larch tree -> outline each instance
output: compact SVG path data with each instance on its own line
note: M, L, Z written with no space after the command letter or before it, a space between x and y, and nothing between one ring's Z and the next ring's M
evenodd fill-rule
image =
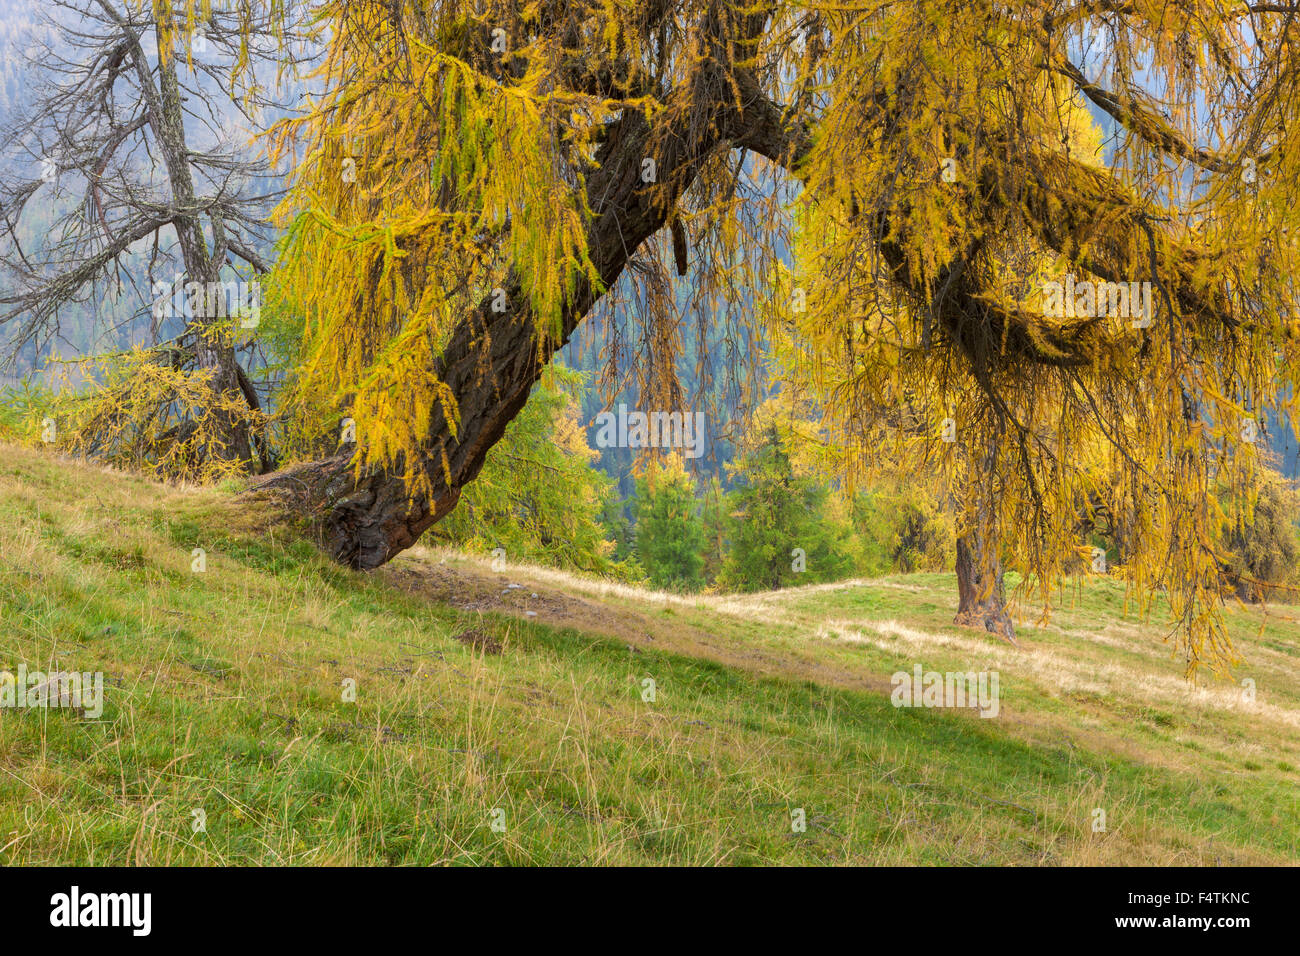
M726 322L740 336L770 333L804 383L823 397L829 439L852 472L881 457L940 471L960 514L959 582L964 621L1003 630L1002 565L1019 570L1050 606L1052 588L1081 550L1080 514L1110 505L1131 517L1125 574L1146 602L1162 594L1189 673L1233 656L1218 615L1224 588L1220 508L1249 506L1250 494L1215 497L1209 486L1253 487L1264 410L1293 413L1300 356L1293 285L1300 136L1297 132L1297 3L1196 0L740 2L672 0L504 3L335 0L320 7L330 35L325 92L311 114L280 129L278 149L301 148L305 157L286 205L281 283L306 313L307 354L295 401L352 420L356 445L271 479L317 518L336 559L363 570L384 564L452 509L553 355L593 313L662 297L675 274L689 276L701 321ZM1070 149L1069 106L1088 104L1116 131L1105 164ZM657 354L649 393L674 401L672 362ZM670 315L655 340L668 353L680 348L684 330ZM1094 468L1099 440L1113 468Z
M184 13L165 6L118 0L53 0L44 12L55 41L33 50L26 71L30 100L5 131L6 172L0 182L0 214L5 240L0 286L0 328L9 360L26 350L38 357L61 336L69 312L81 323L105 301L123 300L134 305L118 320L131 327L148 320L147 352L95 394L69 437L77 449L115 456L121 443L151 445L138 454L165 473L194 475L266 469L274 460L259 434L261 401L237 355L233 315L257 309L256 294L244 294L269 267L260 250L270 241L267 216L277 190L265 160L249 149L267 93L259 78L293 64L282 49L287 19L246 5L217 4ZM54 218L48 230L32 230L33 215Z

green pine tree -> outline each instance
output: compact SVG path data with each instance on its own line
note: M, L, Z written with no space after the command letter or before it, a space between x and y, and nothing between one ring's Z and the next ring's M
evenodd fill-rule
M725 560L730 526L730 502L717 475L710 479L703 496L702 507L702 518L704 534L704 576L709 583L717 582Z
M694 484L679 462L669 461L637 479L637 494L634 506L636 525L635 539L638 558L652 585L658 588L687 592L699 590L704 584L704 525L697 511Z
M776 423L768 424L761 442L741 458L733 471L741 484L728 495L731 504L730 545L717 583L728 590L751 591L837 579L852 573L853 563L848 542L848 530L826 516L829 488L814 477L797 475Z

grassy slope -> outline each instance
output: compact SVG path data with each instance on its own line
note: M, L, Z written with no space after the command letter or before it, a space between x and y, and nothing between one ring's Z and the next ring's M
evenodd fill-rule
M952 579L927 574L739 598L679 599L526 567L495 574L479 559L422 548L369 578L340 570L217 490L178 490L5 446L0 467L0 665L104 671L109 684L104 719L90 723L67 711L0 711L0 863L1014 863L1295 863L1300 822L1300 628L1295 607L1233 617L1234 632L1247 661L1235 676L1257 681L1257 701L1248 704L1233 683L1187 686L1158 629L1123 616L1121 590L1098 584L1041 630L1026 624L1021 650L953 626ZM918 663L935 670L999 670L1002 702L999 718L890 706L888 674ZM505 645L493 655L453 639L473 627ZM190 573L191 547L207 549L208 572ZM790 809L805 809L808 831L792 833ZM1107 833L1092 833L1092 810L1106 809ZM341 700L345 677L358 682L357 703ZM193 809L206 810L207 832L191 832ZM656 680L656 701L641 701L643 678ZM505 833L490 828L492 810L504 809Z

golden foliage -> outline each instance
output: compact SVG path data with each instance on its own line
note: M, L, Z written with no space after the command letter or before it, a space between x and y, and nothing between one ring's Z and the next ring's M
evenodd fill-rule
M1221 620L1224 509L1242 508L1256 479L1258 448L1253 432L1264 410L1297 411L1293 383L1300 361L1289 275L1299 266L1293 228L1297 159L1293 114L1296 77L1252 48L1232 16L1184 17L1181 5L1139 3L1115 24L1113 75L1138 102L1136 64L1149 63L1155 84L1170 92L1163 132L1126 136L1106 169L1097 165L1095 140L1079 144L1078 93L1041 68L1064 57L1074 27L1043 36L1039 24L1065 8L1032 3L1021 18L978 3L986 21L928 5L861 4L821 10L831 37L820 68L831 103L819 117L813 149L802 167L793 270L780 278L769 313L783 368L823 399L831 441L847 471L881 463L898 471L939 472L967 527L992 512L1010 564L1038 587L1043 603L1084 544L1081 521L1099 509L1131 515L1131 553L1121 569L1147 610L1163 597L1189 673L1234 660ZM1157 307L1155 317L1097 314L1057 318L1043 308L1043 281L1152 282ZM1241 115L1239 143L1220 128L1224 156L1266 156L1254 181L1236 163L1171 162L1168 137L1197 142L1204 102L1210 112ZM873 94L842 80L862 63L872 63ZM1261 82L1291 105L1258 99ZM1247 72L1256 79L1251 103L1238 79ZM885 114L903 130L900 136L879 132ZM853 29L851 20L873 20L880 30ZM1216 497L1212 481L1237 493Z
M544 65L536 63L510 83L499 82L438 47L470 21L449 11L437 30L408 3L399 24L391 21L387 4L338 2L324 7L334 29L324 75L330 90L307 116L282 123L276 132L275 150L304 149L291 194L280 211L289 231L278 279L306 316L299 399L314 406L348 407L358 435L358 467L403 463L413 494L428 482L421 463L431 415L437 410L456 422L456 402L437 374L437 358L451 329L479 309L501 308L509 294L526 296L541 335L559 336L558 316L580 273L598 282L586 255L581 166L590 153L592 137L616 104L554 88Z
M1221 533L1256 481L1257 448L1243 430L1266 411L1297 412L1300 339L1294 286L1300 230L1300 80L1295 13L1193 0L1135 0L1129 3L843 0L757 5L625 2L527 3L334 0L321 6L331 31L323 99L280 129L275 148L306 156L286 205L285 286L306 311L308 349L299 389L310 404L352 410L359 440L358 467L400 465L418 492L431 417L457 410L438 373L440 352L455 328L472 337L498 296L526 296L539 337L554 336L577 277L592 279L584 188L610 117L639 112L655 121L650 154L709 117L718 101L760 113L765 100L782 119L748 144L764 161L723 145L704 157L663 232L638 253L605 305L633 310L643 323L635 380L644 397L663 408L682 404L674 363L685 348L684 311L725 328L725 346L708 353L702 331L694 344L699 368L736 381L769 336L783 370L824 404L828 445L849 475L873 462L936 473L965 525L997 530L1009 561L1047 598L1083 544L1079 518L1102 507L1133 514L1132 555L1123 572L1148 608L1161 595L1189 672L1233 658L1219 618L1223 592ZM1043 281L1151 282L1157 312L1146 325L1113 314L1053 314L1044 306ZM683 307L668 277L670 246L690 244L693 294ZM1083 112L1085 100L1120 130L1103 155ZM766 16L758 43L734 43L736 20ZM724 60L725 83L707 68Z
M247 464L226 450L232 422L258 437L265 434L271 422L265 414L250 408L242 393L213 389L212 372L182 361L174 347L144 348L67 363L64 369L92 382L87 388L63 388L37 422L34 417L25 430L30 440L43 441L74 455L89 456L116 467L149 473L161 478L209 483L247 475ZM53 442L41 432L52 423Z

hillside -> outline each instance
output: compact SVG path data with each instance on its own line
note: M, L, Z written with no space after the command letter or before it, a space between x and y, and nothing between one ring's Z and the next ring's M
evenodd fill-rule
M171 488L8 445L0 472L0 668L102 670L107 701L97 722L67 710L0 710L0 864L680 863L1229 864L1300 862L1300 608L1233 612L1232 631L1245 661L1230 681L1188 686L1159 626L1125 617L1120 587L1094 583L1040 629L1026 608L1020 649L951 625L956 599L950 575L911 575L739 597L679 598L526 566L493 571L490 560L420 547L369 577L338 569L233 490ZM999 714L892 706L889 675L915 668L999 672ZM192 571L192 548L206 550L206 571ZM1106 810L1106 832L1092 832L1096 808ZM794 809L803 809L806 832L792 832ZM356 681L356 702L342 700L347 678ZM1239 683L1254 680L1255 701L1246 700Z

